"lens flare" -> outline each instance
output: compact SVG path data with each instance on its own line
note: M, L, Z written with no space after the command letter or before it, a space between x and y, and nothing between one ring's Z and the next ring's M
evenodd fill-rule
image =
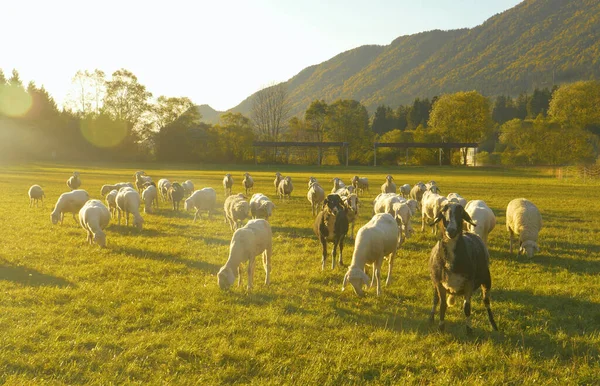
M8 86L0 86L0 112L9 117L18 117L23 116L32 108L32 98L27 92L20 88Z
M82 134L86 140L95 146L103 148L114 147L120 144L126 136L128 131L126 123L103 120L90 119L92 120L82 120L80 129Z

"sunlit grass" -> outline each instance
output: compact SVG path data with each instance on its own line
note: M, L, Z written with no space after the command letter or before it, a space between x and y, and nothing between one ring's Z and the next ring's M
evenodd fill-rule
M121 166L29 165L0 168L0 217L3 225L0 240L0 381L12 384L69 383L217 384L240 383L269 384L362 384L369 382L388 384L423 383L448 384L594 384L600 379L600 233L598 185L564 182L532 170L424 168L386 169L361 168L356 170L289 167L281 172L292 176L295 188L291 202L280 203L274 196L274 167L215 167L202 171L194 166L152 165ZM343 269L320 271L320 248L312 232L311 208L305 196L308 176L316 176L328 190L333 175L348 182L353 174L370 177L372 191L361 199L362 209L357 229L371 217L371 202L388 172L394 175L397 183L436 180L444 193L458 192L468 199L484 199L497 215L498 224L490 236L493 307L500 331L491 332L478 291L473 304L473 337L466 336L460 307L449 308L447 333L440 334L426 322L433 295L426 261L435 240L429 232L421 233L419 219L413 219L416 233L399 252L391 284L378 299L370 289L364 299L358 299L351 290L341 292ZM107 231L108 249L87 245L84 231L67 215L63 226L52 226L49 214L59 194L67 190L65 182L73 170L81 171L82 187L99 199L101 184L132 180L134 171L142 169L154 177L181 181L191 178L197 189L211 185L217 190L219 207L223 203L222 176L231 170L235 180L234 192L239 191L243 172L249 170L257 181L255 191L270 195L277 206L272 220L273 236L272 284L265 288L263 266L257 264L254 292L247 293L244 287L224 292L217 287L216 272L226 262L231 234L221 212L192 224L192 213L174 213L163 203L158 214L146 215L142 233L111 223ZM503 215L508 201L525 196L537 204L545 220L540 237L541 252L532 259L510 256ZM36 182L44 188L47 198L44 208L28 208L27 189ZM350 263L353 247L350 241L344 253L344 263Z

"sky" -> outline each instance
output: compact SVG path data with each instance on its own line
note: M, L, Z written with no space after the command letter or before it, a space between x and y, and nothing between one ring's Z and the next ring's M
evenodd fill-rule
M518 4L520 0L302 0L165 0L161 1L115 0L0 0L1 23L0 66L7 77L16 68L25 84L32 79L39 86L43 85L60 105L66 100L72 87L71 80L78 70L101 69L109 76L113 71L124 68L134 73L154 96L180 97L187 96L196 104L207 104L220 111L234 107L251 94L271 84L286 81L306 67L323 62L344 51L366 44L387 45L397 37L434 29L470 28L480 24L490 17Z

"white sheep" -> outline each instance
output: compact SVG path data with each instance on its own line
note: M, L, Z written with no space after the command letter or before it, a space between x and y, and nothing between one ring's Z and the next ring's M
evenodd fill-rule
M227 173L224 178L223 181L223 185L225 192L225 197L230 196L232 193L233 179L231 175L232 174Z
M283 178L283 177L280 172L276 172L275 180L274 181L275 193L276 195L278 191L278 187L280 182Z
M510 253L513 253L513 242L517 235L519 242L519 248L517 254L526 253L529 258L533 258L534 252L539 252L539 247L537 243L539 233L542 227L542 217L538 208L530 201L524 198L513 199L508 205L506 213L506 226L509 233L510 241Z
M364 191L369 191L369 185L368 178L364 177L362 178L356 175L352 178L351 183L355 190L357 194L360 193L364 193Z
M251 214L253 219L260 218L267 220L272 216L275 206L273 202L265 195L261 193L255 193L251 198L249 204Z
M318 183L317 179L315 177L311 176L310 175L308 182L308 186L309 190L311 186L313 183Z
M421 231L425 231L425 226L426 220L434 220L441 211L444 206L447 202L447 198L438 194L433 192L435 189L435 185L430 187L431 190L427 190L423 195L421 204L422 204L421 212L422 214L422 226ZM437 225L432 227L432 233L440 238L442 234L439 230L439 226Z
M396 184L392 182L394 180L392 176L391 175L387 175L386 177L386 181L382 184L381 188L381 192L384 193L396 193Z
M116 199L118 193L118 189L114 189L107 194L105 199L110 213L112 218L116 217L117 212Z
M68 179L66 183L68 187L72 190L74 190L78 189L81 185L81 181L79 176L79 172L75 171L72 176Z
M249 203L245 200L245 196L241 193L229 196L225 201L224 206L225 220L229 225L232 231L234 231L240 227L243 220L248 217L249 211Z
M291 194L293 190L293 186L292 182L291 177L287 176L281 180L278 189L278 193L280 200L284 200L286 195L290 200L291 198Z
M341 196L343 202L346 209L346 215L348 220L349 228L350 226L349 233L349 237L352 241L354 238L354 226L357 219L359 215L359 198L354 192L346 196Z
M28 194L30 202L30 203L29 207L33 207L33 205L38 206L38 201L41 201L43 207L43 199L45 195L41 186L37 185L32 185L29 189Z
M319 211L319 207L323 202L325 198L325 193L323 188L317 182L313 182L310 186L307 194L307 198L311 205L312 211L312 215L315 216Z
M124 187L119 190L116 199L118 218L118 224L120 224L122 214L125 214L126 226L129 226L129 214L133 214L133 225L140 231L142 230L144 221L139 212L139 208L141 203L141 199L139 193L135 190L129 187Z
M158 203L158 192L157 187L152 184L145 188L141 196L144 203L144 213L153 213L153 204L157 210L159 206Z
M407 200L394 193L385 193L377 196L374 202L374 213L387 213L393 216L397 222L400 234L399 244L401 245L405 239L410 238L414 231L410 219L416 212L416 200Z
M334 177L331 181L334 183L333 187L331 191L331 193L335 193L338 189L343 188L346 186L339 177Z
M405 198L409 198L411 190L411 188L410 184L404 184L400 186L399 191L400 189L400 194Z
M109 209L99 200L88 200L79 211L79 221L81 226L87 233L87 241L91 244L94 242L102 248L106 247L106 236L102 229L106 228L110 221L110 216Z
M266 274L265 284L269 286L270 280L272 245L272 232L269 223L263 219L258 219L254 220L250 220L244 227L237 229L233 235L230 245L229 257L226 263L218 272L218 284L221 289L227 289L234 283L236 272L239 274L238 287L241 283L241 263L248 261L248 290L252 290L255 265L255 257L261 254L263 255L263 263Z
M73 213L73 219L77 222L75 215L89 199L89 195L87 191L81 189L77 189L70 192L64 193L60 195L51 214L51 220L53 224L57 224L58 222L63 223L64 213Z
M143 171L137 171L134 175L135 181L135 185L140 193L144 189L144 184L153 182L152 178L151 177L146 175L147 174Z
M466 204L465 209L466 212L471 218L476 225L474 226L470 224L466 223L466 225L469 231L479 235L487 247L488 234L494 229L496 222L496 218L493 212L483 200L471 200Z
M104 196L113 190L118 190L124 187L128 187L133 188L135 187L133 183L129 182L121 182L113 185L109 185L107 184L102 186L101 191L101 195Z
M364 271L365 264L373 264L373 278L370 285L375 281L377 290L377 296L381 295L381 269L383 261L386 256L389 264L386 285L390 284L393 264L396 253L399 246L399 232L396 221L389 213L375 214L369 222L359 229L357 236L351 264L343 279L342 292L349 281L358 296L365 296L362 288L363 284L369 286L369 278Z
M245 190L245 194L248 195L250 190L252 189L254 185L254 181L253 179L247 171L244 175L244 180L243 178L242 185L244 186Z
M195 208L196 210L193 221L194 223L199 216L202 209L208 211L208 218L211 214L216 205L217 194L215 190L211 187L207 187L196 191L186 200L185 199L184 206L185 212Z
M466 207L467 203L467 200L457 193L449 193L447 196L448 201L457 203L464 207Z
M191 180L187 180L180 185L183 187L184 193L185 196L188 197L194 192L194 188L195 188L193 183Z
M171 186L171 182L167 179L163 178L158 181L157 187L163 201L167 201L167 194L168 190Z

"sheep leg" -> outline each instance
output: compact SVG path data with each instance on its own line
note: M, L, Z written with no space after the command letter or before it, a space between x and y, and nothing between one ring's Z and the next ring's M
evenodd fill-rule
M61 225L63 224L64 216L64 212L61 212L60 221Z
M90 245L93 244L93 239L92 232L88 230L87 233L87 240Z
M265 270L266 276L265 281L265 285L269 285L270 283L271 260L272 248L270 245L263 253L263 265Z
M324 270L325 265L326 261L327 251L327 247L326 240L321 236L322 252L322 270ZM332 267L333 269L333 266Z
M251 257L249 260L248 265L248 283L247 287L248 291L252 290L253 286L253 278L255 266L255 257Z
M241 265L242 264L238 265L238 288L241 284L242 280L242 269Z
M392 272L393 264L396 253L395 251L388 256L388 273L386 281L386 286L390 285L391 283Z
M464 294L465 298L463 306L463 310L465 315L466 321L465 319L466 325L466 331L467 335L471 335L472 334L471 311L471 301L472 289L470 285L466 285L464 289L465 293Z
M440 314L439 331L442 332L445 330L445 313L448 306L446 300L446 290L440 283L438 284L437 285L437 291L439 296L440 304Z
M513 234L512 230L509 229L509 253L512 254L513 252Z
M193 222L194 224L198 216L199 211L197 208L194 216Z
M381 296L381 267L383 262L383 258L377 260L374 264L374 275L376 279L376 290L377 296Z
M345 267L344 263L343 262L342 255L344 244L345 235L343 235L340 237L339 244L339 264L341 267Z
M490 286L482 285L482 293L483 301L487 311L488 317L488 319L493 329L493 330L498 331L498 330L491 308L490 299L489 294Z
M349 239L352 240L354 240L354 230L355 218L351 223L351 227Z
M433 305L430 313L429 322L432 323L434 322L435 318L435 314L439 301L439 295L437 290L438 289L434 287L433 290Z
M118 216L118 224L120 227L121 215L121 210L119 209L117 210Z
M422 224L421 231L424 232L425 228L425 213L422 213Z

